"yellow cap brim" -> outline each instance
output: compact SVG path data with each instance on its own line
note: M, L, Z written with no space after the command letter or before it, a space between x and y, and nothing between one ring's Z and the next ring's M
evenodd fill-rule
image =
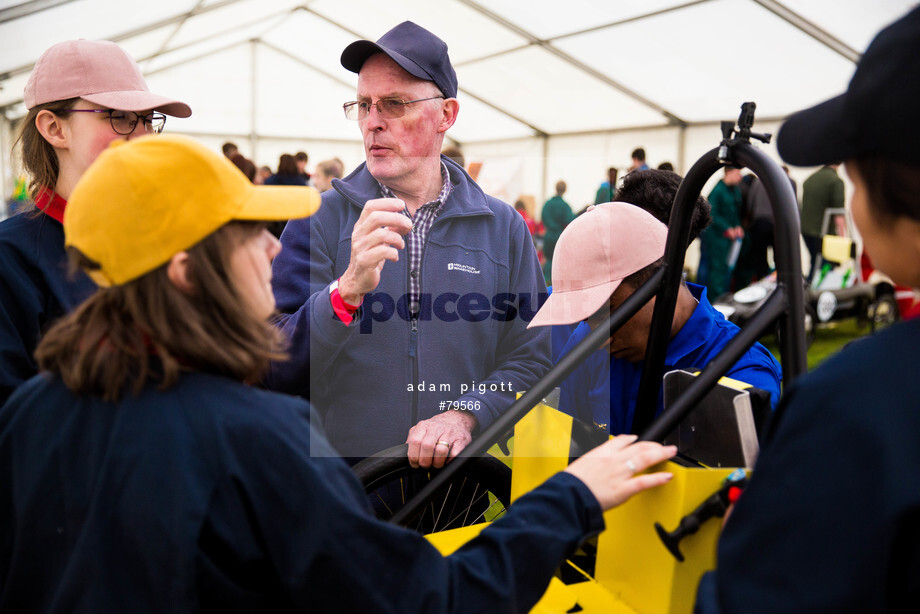
M321 203L320 193L314 188L306 186L258 186L254 185L249 194L233 217L237 220L246 221L277 221L307 217L313 214L319 207Z

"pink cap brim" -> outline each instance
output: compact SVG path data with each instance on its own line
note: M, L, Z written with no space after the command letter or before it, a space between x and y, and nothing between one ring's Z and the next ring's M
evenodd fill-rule
M591 287L568 291L554 286L551 294L527 327L574 324L583 321L601 309L622 282L621 280L608 281Z
M191 109L187 104L146 91L114 91L82 95L83 99L107 108L125 111L140 111L151 110L160 112L179 118L188 118L191 114Z

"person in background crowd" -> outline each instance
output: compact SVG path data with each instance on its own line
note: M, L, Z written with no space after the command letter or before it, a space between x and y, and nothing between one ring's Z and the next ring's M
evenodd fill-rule
M527 210L526 204L521 200L517 200L514 205L515 209L522 217L527 225L528 230L533 237L536 233L536 220L531 216Z
M623 436L598 447L513 504L504 515L453 556L444 557L419 533L372 518L358 480L343 461L334 456L306 401L250 386L282 351L282 334L268 322L276 307L270 285L272 259L282 247L260 221L310 215L320 203L313 188L253 186L226 159L188 137L168 136L112 144L78 183L63 226L73 258L103 287L48 332L36 352L43 371L19 388L0 411L0 576L0 610L7 612L83 611L90 612L440 612L527 611L535 604L564 558L585 538L604 528L603 512L643 490L668 482L671 473L636 474L674 455L676 449ZM371 564L376 573L355 573L355 560Z
M0 222L0 328L0 405L16 386L36 373L37 367L32 353L49 324L74 308L96 288L86 275L68 276L62 222L70 194L80 177L109 142L162 131L168 115L185 118L192 114L187 104L150 92L137 64L122 48L111 42L80 39L59 43L46 50L37 61L24 89L24 103L28 110L15 141L21 146L22 166L30 177L30 190L36 207Z
M273 173L270 167L266 166L262 166L257 169L255 177L252 183L259 185L263 185L266 179L268 179Z
M311 174L306 171L306 168L309 158L307 153L303 151L299 151L293 156L296 164L297 172L305 181L304 185L310 185L311 178Z
M596 193L594 203L595 205L607 202L612 202L614 193L617 187L618 169L614 167L609 167L607 173L607 180L600 185Z
M708 198L711 205L713 222L701 235L701 254L698 281L707 287L711 296L716 299L729 290L732 270L740 250L740 242L744 236L740 218L741 198L740 184L742 179L739 167L725 167L724 176L711 191Z
M550 366L549 334L527 330L526 324L546 290L531 237L522 218L511 206L487 195L452 159L440 154L445 136L459 113L458 82L444 41L412 22L402 22L376 41L356 41L345 49L340 60L345 68L358 74L357 99L344 105L346 118L356 121L364 141L366 162L323 194L324 206L314 218L290 221L283 237L284 250L274 264L273 273L283 329L291 340L292 361L274 364L267 382L271 388L308 397L324 416L331 442L344 457L357 458L406 442L411 465L440 467L467 446L473 435L511 405L516 391L527 390Z
M295 157L289 154L282 154L279 159L278 171L264 181L264 185L307 186L307 181L300 172L297 165Z
M543 249L545 260L543 267L545 280L550 281L552 262L556 244L562 231L576 218L570 206L563 198L567 187L565 181L558 181L555 186L555 195L544 203L541 215L541 221L544 226L544 234Z
M646 153L644 148L636 148L631 154L631 158L632 162L630 167L627 171L627 173L639 170L649 170L649 166L646 162Z
M754 278L754 258L752 237L750 231L753 220L753 202L750 197L752 187L756 179L756 175L752 173L742 173L741 181L738 185L741 195L741 203L739 209L740 226L743 233L734 264L730 274L729 288L735 290L749 286Z
M673 172L674 171L674 167L672 163L665 161L667 162L663 162L656 168L659 170L671 171Z
M917 377L920 320L914 318L852 343L785 390L748 485L726 521L718 544L718 569L702 577L695 611L701 614L773 614L898 612L911 611L920 600L920 415L920 381ZM914 113L920 94L920 10L916 8L877 35L859 61L846 93L790 116L778 131L777 150L786 163L802 166L829 165L841 159L854 188L851 204L853 219L875 264L898 284L920 288L920 129Z
M784 171L789 179L792 186L793 192L798 200L798 195L797 182L791 177L788 165L782 165L781 167Z
M748 205L750 221L746 236L750 236L750 250L749 257L754 279L763 279L772 271L768 259L768 249L773 247L774 227L773 210L763 182L755 177L748 193Z
M313 178L313 184L319 192L324 192L332 188L332 179L341 179L344 173L344 164L338 157L333 159L325 160L317 164Z
M13 194L6 202L6 207L5 216L8 217L24 211L34 209L34 203L29 192L28 185L28 181L25 175L21 174L16 179L13 190Z
M811 282L815 274L821 252L824 232L824 213L829 208L844 208L844 183L837 173L841 161L833 161L824 165L807 178L803 184L801 220L801 230L803 238L811 259L807 280Z
M234 164L251 182L255 182L256 168L255 164L240 153L237 145L231 142L227 142L222 145L222 151L225 157L231 160Z
M297 164L296 157L289 154L282 154L279 159L278 171L263 181L265 186L271 186L285 185L289 186L307 186L307 181L301 173ZM272 222L268 225L268 229L275 237L280 238L286 226L286 220L277 220Z

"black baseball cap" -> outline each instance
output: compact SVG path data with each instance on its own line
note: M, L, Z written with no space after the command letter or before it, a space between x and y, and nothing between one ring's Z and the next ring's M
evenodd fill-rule
M920 117L915 113L920 100L920 7L912 11L877 34L860 61L845 93L789 117L778 132L777 145L779 154L787 163L799 166L810 166L833 163L860 156L877 156L920 165Z
M355 41L346 47L341 56L341 64L350 71L358 73L367 59L372 55L383 52L410 74L421 79L434 82L446 98L453 98L457 96L458 83L455 71L451 64L446 43L424 28L410 21L406 21L391 29L375 42L364 40Z

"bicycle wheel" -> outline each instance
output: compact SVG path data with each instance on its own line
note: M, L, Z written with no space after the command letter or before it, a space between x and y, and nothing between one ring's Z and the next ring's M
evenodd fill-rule
M494 520L502 515L510 503L511 469L495 457L489 455L470 461L452 482L429 500L418 515L405 525L426 534ZM353 468L368 495L372 507L379 518L388 520L415 494L441 471L437 469L411 468L407 458L408 444L403 444L380 452L357 463Z

